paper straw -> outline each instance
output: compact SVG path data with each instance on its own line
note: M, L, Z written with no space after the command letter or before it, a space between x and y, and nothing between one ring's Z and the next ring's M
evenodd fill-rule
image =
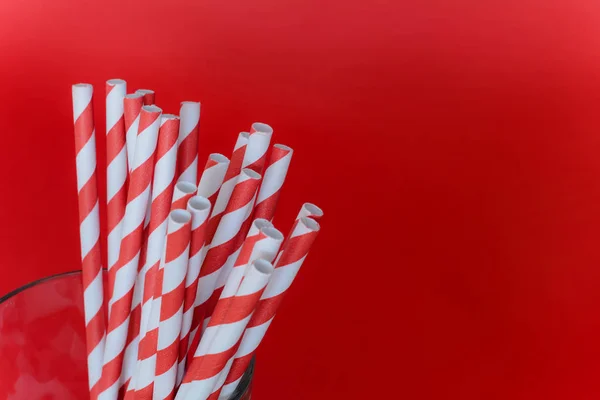
M143 104L146 105L154 105L155 103L155 93L153 90L145 89L139 89L135 92L142 95L143 95Z
M234 392L249 364L258 346L262 340L276 313L285 293L289 288L303 263L320 229L319 224L311 218L304 217L296 222L292 232L279 256L275 264L275 270L271 279L260 300L243 336L240 345L235 354L234 360L221 392L221 398L228 398ZM219 388L215 387L213 391L218 392Z
M261 132L269 134L267 135L272 135L273 133L273 128L269 125L265 123L259 122L255 122L251 125L250 134L252 134L256 132Z
M182 322L186 275L188 267L188 259L190 246L191 212L184 210L176 210L171 212L171 221L179 225L169 232L169 240L166 252L163 274L162 297L158 338L153 399L161 400L174 398L179 351L179 340Z
M272 264L265 260L260 259L255 261L248 269L247 273L235 295L231 300L229 308L230 312L224 317L220 324L208 327L199 347L189 368L185 375L176 398L178 400L205 400L212 392L220 373L225 369L228 362L233 356L238 343L253 313L258 301L274 271ZM211 341L210 345L204 346L203 341ZM207 347L206 353L200 350ZM212 333L213 329L217 333Z
M284 183L291 160L294 151L289 147L279 144L275 144L272 148L268 167L266 168L257 199L254 214L254 218L264 218L268 220L272 220L275 214L282 187Z
M129 173L131 172L134 162L135 144L138 133L138 129L141 109L143 105L143 95L138 93L128 94L123 98L124 117L124 121L126 133L127 159Z
M99 205L97 190L96 165L96 150L93 105L93 86L88 84L75 84L72 89L77 180L81 254L82 264L82 274L84 293L84 310L86 329L87 361L88 369L88 382L90 389L98 382L101 376L105 337L105 329L103 279L100 250Z
M197 188L195 184L187 181L178 181L175 188L172 201L171 210L181 209L185 210L187 208L187 204L190 198L196 194Z
M270 143L271 135L272 134L258 131L250 134L242 165L242 168L248 168L262 174L266 160L266 156Z
M123 226L122 238L119 260L113 269L114 273L112 281L114 285L112 289L110 306L111 310L108 323L107 336L99 398L103 400L116 399L118 393L129 323L129 316L132 304L133 288L138 272L138 264L142 243L142 233L145 215L150 196L150 190L154 169L154 160L161 117L161 109L155 106L143 106L141 113L135 152L135 158L128 191L127 203Z
M141 270L137 277L134 291L128 338L121 381L125 384L131 379L137 364L140 337L145 337L154 291L154 283L165 242L168 216L175 183L176 157L176 148L179 126L179 117L171 114L162 114L161 119L161 125L159 129L158 142L156 151L150 210L150 221L147 228L148 234L140 261ZM127 390L133 390L136 386L127 384Z
M189 201L187 205L187 209L192 216L191 241L189 259L185 285L185 296L182 323L180 337L179 363L177 385L181 382L185 366L191 328L198 287L198 279L202 262L206 253L205 236L208 218L211 206L209 201L205 197L199 196L194 196Z
M222 184L229 165L229 159L221 154L215 153L210 154L199 182L197 191L198 195L205 197L210 201L211 205L215 203L220 188Z
M191 182L197 185L198 163L199 120L201 106L199 102L186 101L182 102L180 110L181 121L178 144L178 180Z
M121 231L123 218L125 211L127 191L127 158L123 100L126 94L126 82L120 79L113 79L106 82L106 139L107 191L107 229L108 233L107 242L108 270L112 269L118 259L121 241Z
M230 199L212 240L201 270L199 285L201 285L200 293L205 300L205 318L210 316L220 295L220 290L224 285L233 265L230 258L234 261L237 256L233 256L238 241L237 239L245 224L249 220L261 175L249 169L243 169L235 186ZM249 223L242 234L246 235Z

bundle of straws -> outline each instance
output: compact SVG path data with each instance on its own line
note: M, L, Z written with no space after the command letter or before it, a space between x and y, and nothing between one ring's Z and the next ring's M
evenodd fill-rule
M198 174L198 157L200 102L182 102L178 116L164 113L155 104L154 91L140 90L128 95L125 80L115 79L106 82L107 278L105 283L101 263L99 202L96 177L96 149L92 84L77 84L72 86L81 249L90 397L103 400L124 399L229 399L234 392L274 317L278 307L305 259L320 229L317 220L324 214L316 205L304 203L287 238L274 227L272 221L293 152L291 148L278 144L270 146L273 129L264 123L253 123L250 131L239 134L230 158L214 153L209 156L202 173Z

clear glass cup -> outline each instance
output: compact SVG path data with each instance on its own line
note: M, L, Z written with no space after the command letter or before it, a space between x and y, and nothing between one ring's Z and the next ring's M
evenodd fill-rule
M88 398L86 354L81 272L77 271L48 277L26 285L0 298L0 398L14 400L80 400ZM254 363L252 363L231 400L250 400Z

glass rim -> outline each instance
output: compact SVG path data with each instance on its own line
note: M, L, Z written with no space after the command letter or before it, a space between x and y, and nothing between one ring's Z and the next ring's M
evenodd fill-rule
M80 275L83 272L80 270L75 270L71 271L65 272L55 274L38 279L19 287L0 297L0 305L6 302L15 296L27 290L57 278L62 278L70 276ZM235 400L241 398L249 388L253 377L256 356L253 356L247 369L241 379L234 392L230 397L231 400ZM103 268L103 272L107 274L107 270Z

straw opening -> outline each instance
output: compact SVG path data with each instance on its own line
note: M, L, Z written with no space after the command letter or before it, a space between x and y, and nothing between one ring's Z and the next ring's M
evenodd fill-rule
M133 93L125 95L125 98L130 99L135 99L143 97L143 94L141 93L135 92L137 93Z
M229 162L229 159L225 156L219 153L213 153L209 155L210 160L214 161L218 163L224 163Z
M248 168L244 168L242 171L243 173L252 179L261 179L262 175L253 170Z
M252 124L252 129L258 132L260 132L268 134L272 134L273 132L273 128L267 124L259 122L256 122Z
M146 105L141 108L144 110L144 111L154 113L158 112L162 112L162 109L158 107L155 105Z
M271 227L272 225L272 223L270 221L263 218L259 218L254 220L254 225L260 230L265 229L263 228Z
M122 79L118 79L119 78L115 79L111 79L107 81L107 84L111 85L115 85L126 84L126 81Z
M316 231L320 230L320 225L314 220L308 217L304 217L302 218L301 219L301 223L305 225L308 229L312 231Z
M154 94L155 92L154 90L146 89L140 89L136 90L136 93L145 94Z
M255 260L253 264L255 268L259 273L267 275L271 274L274 270L274 269L273 265L269 262L263 259L257 259L259 260Z
M211 205L209 200L202 196L193 196L188 202L188 206L194 210L195 211L204 211L210 208Z
M241 136L247 139L249 138L250 134L249 132L240 132L240 136Z
M324 213L323 212L320 208L312 203L306 203L305 202L304 207L310 214L318 217L322 217Z
M264 234L268 237L275 240L281 240L281 242L284 238L284 236L280 231L273 227L265 227L267 228L261 229L261 230L263 234Z
M199 105L202 104L198 101L183 101L182 100L181 105Z
M291 147L281 144L276 144L272 146L278 149L290 152L294 151L293 150Z
M171 219L176 223L181 224L185 224L191 221L191 215L188 211L179 209L180 210L175 210L171 212Z
M180 191L186 194L190 194L194 193L197 189L197 188L193 183L185 181L181 181L176 184L176 188Z
M88 83L77 83L79 84L74 84L73 87L80 88L87 88L92 87L92 85Z
M179 119L179 116L178 116L174 114L162 114L162 119L169 119L167 120Z

